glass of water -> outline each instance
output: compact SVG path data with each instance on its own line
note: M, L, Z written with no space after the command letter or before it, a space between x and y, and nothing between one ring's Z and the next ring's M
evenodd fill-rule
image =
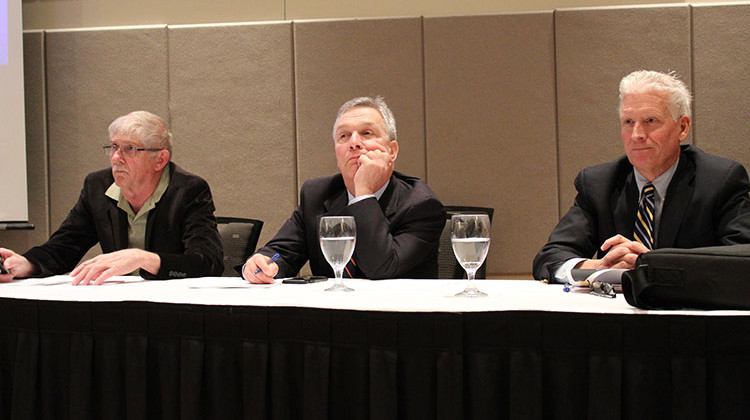
M474 281L476 272L482 265L488 253L490 242L490 225L489 216L485 214L458 214L451 217L451 238L453 250L457 260L467 273L468 283L466 289L456 295L462 297L480 297L487 296L487 294L477 289Z
M325 291L352 291L355 290L343 284L343 271L350 259L355 248L356 240L356 226L354 217L350 216L325 216L320 219L319 230L319 239L322 252L327 261L331 266L334 272L335 281L333 285Z

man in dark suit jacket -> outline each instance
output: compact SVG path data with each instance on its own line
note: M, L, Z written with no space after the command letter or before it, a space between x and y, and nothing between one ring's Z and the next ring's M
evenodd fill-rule
M535 257L533 267L534 278L565 282L570 268L633 268L638 255L651 249L668 247L685 248L750 243L750 185L746 169L738 163L706 153L693 146L681 145L690 130L690 95L685 85L671 75L650 71L639 71L626 76L620 83L620 111L621 131L626 157L582 170L574 181L578 194L572 207L553 230L547 243ZM645 222L653 225L653 239L639 239L635 226L645 218L637 219L640 201L645 199L640 190L651 185L655 187L653 220Z
M202 178L187 172L171 162L171 134L162 118L144 111L136 111L115 120L110 126L110 144L105 147L110 156L111 168L91 173L86 177L79 199L59 228L45 244L33 248L22 255L4 249L0 251L12 273L0 279L7 281L13 277L46 276L71 272L74 284L100 284L111 276L128 274L137 270L142 277L149 279L163 279L220 275L223 270L223 252L213 213L215 209L209 186ZM103 254L75 266L88 250L98 242Z
M356 220L357 238L353 259L356 265L349 268L351 276L372 279L395 278L437 278L437 252L441 233L445 223L445 211L437 197L423 181L393 171L393 166L398 154L395 121L390 110L381 98L362 97L350 100L340 108L334 127L334 145L340 174L309 180L303 184L300 195L300 204L271 241L248 260L242 270L243 277L253 283L270 283L277 277L295 276L308 259L314 275L333 276L333 271L325 259L319 246L318 225L320 218L327 215L352 215ZM269 263L269 257L277 253L281 256L277 261Z

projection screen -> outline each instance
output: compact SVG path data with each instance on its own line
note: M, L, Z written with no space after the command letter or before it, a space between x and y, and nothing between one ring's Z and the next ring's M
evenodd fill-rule
M28 209L24 107L24 87L23 66L21 0L0 0L0 197L0 223L28 221Z

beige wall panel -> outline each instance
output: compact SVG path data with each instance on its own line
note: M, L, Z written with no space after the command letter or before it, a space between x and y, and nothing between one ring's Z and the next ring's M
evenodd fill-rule
M63 31L47 33L47 64L50 201L51 229L56 230L78 198L86 173L109 166L109 161L101 149L108 139L107 126L118 116L140 109L151 111L167 119L167 48L166 27L119 30Z
M154 24L189 24L304 19L337 18L361 18L407 16L435 16L492 14L523 11L551 10L557 8L615 5L620 4L676 3L685 2L680 0L441 0L416 0L412 1L390 0L365 2L356 0L219 0L208 2L193 0L159 0L155 1L139 0L124 1L110 0L23 0L23 25L25 29L49 29Z
M658 2L654 0L500 0L415 0L411 1L391 0L373 1L369 2L353 0L285 0L286 19L335 18L406 16L439 16L493 14L513 12L523 12L547 10L564 7L580 7L625 4L644 4ZM679 0L658 0L659 3L668 3L683 2Z
M467 205L493 207L495 211L488 265L488 274L529 273L533 257L547 238L548 228L557 218L555 202L557 191L555 136L555 95L553 14L545 13L453 18L425 18L425 86L427 133L427 167L430 184L445 205Z
M183 24L277 20L284 19L284 0L222 0L209 2L198 0L131 0L127 1L111 0L23 0L23 26L27 29L48 29L157 24Z
M750 3L739 5L728 5L705 7L695 7L691 10L693 14L694 106L694 134L695 144L706 151L737 160L750 170L750 124L746 123L750 112L750 71L750 7Z
M310 178L338 172L333 149L332 129L338 108L346 101L354 97L368 95L382 95L395 115L400 150L396 170L418 177L425 177L423 86L422 51L422 23L420 18L349 21L295 22L295 64L299 184Z
M688 6L588 9L555 11L558 107L558 136L560 191L560 215L565 214L575 198L574 178L582 168L614 159L623 154L622 143L619 135L618 108L618 85L621 78L632 71L642 69L665 71L675 70L689 86L691 82L690 43L690 10ZM543 201L551 201L554 197L542 197Z
M44 59L44 32L38 31L23 33L25 116L27 173L29 222L35 225L35 229L27 231L8 231L0 230L0 246L12 249L18 252L24 252L29 248L46 240L48 236L48 208L46 136Z
M279 24L169 28L169 63L172 128L175 139L175 162L206 179L211 186L218 215L261 219L265 222L260 244L271 238L296 205L297 189L296 185L292 59L292 23Z

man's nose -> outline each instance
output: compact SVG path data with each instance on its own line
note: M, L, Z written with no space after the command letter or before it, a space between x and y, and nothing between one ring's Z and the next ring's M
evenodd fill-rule
M361 149L364 147L362 139L358 133L357 132L353 132L350 139L350 149Z
M115 148L110 155L110 158L111 162L118 162L122 160L123 160L123 153L121 148Z
M631 138L640 140L645 138L646 137L644 128L643 127L641 123L635 122L633 128L631 135Z

